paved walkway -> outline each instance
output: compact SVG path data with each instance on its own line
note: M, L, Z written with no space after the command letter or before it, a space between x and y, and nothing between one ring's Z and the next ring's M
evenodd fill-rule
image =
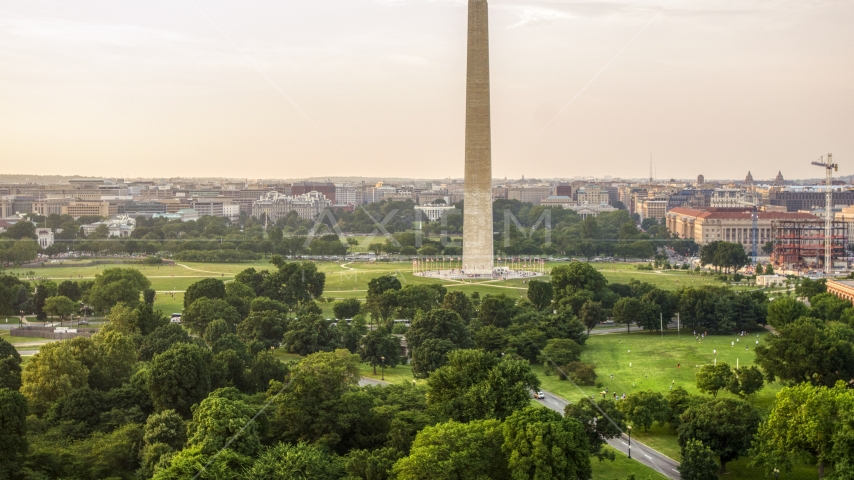
M632 440L632 458L673 480L682 480L678 470L679 463L672 459L635 440ZM553 410L563 415L566 406L570 403L561 397L550 392L544 391L545 398L538 401L548 408ZM624 435L620 438L611 439L606 442L615 449L628 455L628 436ZM359 386L382 386L389 385L388 382L362 377L359 382Z
M680 480L681 478L678 469L679 463L672 459L635 440L631 440L631 446L632 458L673 480ZM548 408L562 414L566 406L570 403L561 397L550 392L544 391L545 398L538 401ZM628 435L621 436L623 437L606 440L609 445L622 453L627 455L629 450L628 443Z

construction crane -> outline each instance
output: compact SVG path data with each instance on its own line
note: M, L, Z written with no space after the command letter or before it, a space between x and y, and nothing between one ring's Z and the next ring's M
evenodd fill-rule
M825 274L828 278L832 273L832 251L833 247L832 240L833 214L833 208L832 199L833 195L832 188L832 182L833 172L838 170L838 164L834 164L832 160L832 153L828 153L826 163L823 156L819 161L812 162L813 165L825 168L826 172L826 194L825 217L825 233L824 248L825 258L824 262L825 270Z

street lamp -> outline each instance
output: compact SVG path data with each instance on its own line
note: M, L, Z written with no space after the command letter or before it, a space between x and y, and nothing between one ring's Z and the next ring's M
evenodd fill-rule
M383 382L384 380L384 375L385 361L385 357L383 356L381 356L382 366L381 374L382 376L381 378Z
M631 436L632 428L630 424L627 428L628 428L628 440L629 438L628 447L628 458L630 459L632 458L631 453Z
M778 479L779 477L779 472L780 472L778 468L774 468L773 470L774 476L775 474L775 479Z

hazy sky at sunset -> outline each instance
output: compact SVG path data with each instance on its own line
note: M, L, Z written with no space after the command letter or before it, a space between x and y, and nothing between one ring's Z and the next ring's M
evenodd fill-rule
M124 176L213 176L280 178L335 175L426 177L463 176L466 1L454 0L56 1L0 2L0 173ZM809 162L832 151L844 175L854 171L854 0L648 0L597 2L545 0L491 0L490 7L493 125L493 173L495 177L646 176L651 152L660 177L742 178L750 169L757 179L773 177L780 168L787 178L821 175Z

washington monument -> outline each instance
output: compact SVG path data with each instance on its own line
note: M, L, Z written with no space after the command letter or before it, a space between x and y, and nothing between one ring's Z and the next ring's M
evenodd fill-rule
M493 225L492 200L490 93L488 17L488 0L469 0L468 25L466 115L465 154L464 226L463 237L463 268L466 274L491 277L493 272Z

